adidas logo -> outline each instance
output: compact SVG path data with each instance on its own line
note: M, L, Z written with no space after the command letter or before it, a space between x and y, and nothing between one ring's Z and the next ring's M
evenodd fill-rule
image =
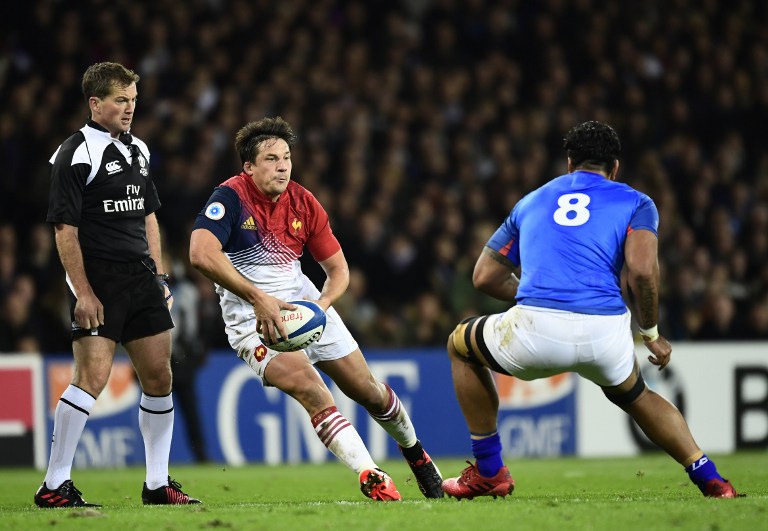
M241 226L242 229L251 230L256 230L256 226L255 224L252 216L250 216Z

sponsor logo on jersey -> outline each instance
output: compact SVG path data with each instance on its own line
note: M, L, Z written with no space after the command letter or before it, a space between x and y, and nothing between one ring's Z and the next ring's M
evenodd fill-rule
M219 202L216 202L209 204L205 211L205 216L213 220L218 220L222 219L225 214L225 208L223 204Z
M117 200L109 199L103 200L104 212L109 213L135 211L140 211L144 210L144 197L138 197L141 193L141 185L128 184L126 187L126 198Z
M109 213L135 211L139 211L144 209L144 197L140 198L129 198L118 200L103 200L104 212Z
M302 227L302 222L300 221L296 218L295 217L291 223L291 226L293 230L293 235L298 235L298 234Z
M148 174L148 170L147 168L148 164L146 160L140 152L138 155L138 160L140 167L141 167L140 172L141 175L146 177Z
M242 223L241 228L247 230L256 230L257 228L255 224L254 220L252 216L249 217L249 218L245 220L246 221Z
M105 166L106 171L107 169L108 175L112 175L120 172L124 170L121 166L119 161L109 161Z

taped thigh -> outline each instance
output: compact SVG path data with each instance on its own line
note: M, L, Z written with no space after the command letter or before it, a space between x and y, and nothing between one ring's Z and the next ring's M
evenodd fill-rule
M632 388L626 391L618 393L608 393L604 387L603 392L608 399L619 407L627 406L633 403L640 395L644 390L646 386L641 372L638 369L637 374L637 379Z
M484 332L485 326L490 316L476 316L465 319L457 325L452 334L452 339L454 348L457 354L468 362L484 366L503 374L509 374L494 358L485 341Z

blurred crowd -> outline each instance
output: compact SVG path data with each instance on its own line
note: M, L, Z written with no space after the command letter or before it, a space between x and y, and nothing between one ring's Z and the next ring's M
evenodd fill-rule
M661 330L671 340L768 339L768 37L768 3L748 0L666 0L635 2L603 0L298 0L80 1L42 0L5 4L0 29L0 351L69 351L66 285L46 216L50 159L59 144L84 124L89 114L80 90L81 75L89 64L107 60L121 62L141 75L133 132L149 144L153 174L163 206L157 213L164 232L164 250L176 282L185 282L199 317L186 335L196 351L227 347L212 284L192 271L186 258L190 226L216 184L241 171L233 146L234 134L246 122L268 115L285 117L300 136L293 153L294 179L311 190L325 206L351 267L350 289L336 305L362 346L443 345L452 327L465 316L504 310L505 306L472 289L471 270L486 240L522 196L566 170L562 139L571 126L591 118L613 124L623 141L619 179L652 196L660 210ZM319 280L322 272L310 259L303 264L310 277Z

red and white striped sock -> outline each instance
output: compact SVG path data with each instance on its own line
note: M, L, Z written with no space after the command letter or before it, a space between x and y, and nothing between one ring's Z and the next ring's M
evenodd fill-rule
M368 411L372 418L403 448L409 448L417 443L417 438L415 429L407 412L394 392L387 384L384 384L388 392L389 398L386 408L382 411L376 413Z
M312 417L312 424L319 438L328 449L343 463L358 474L365 470L376 468L377 466L370 455L363 441L354 427L344 416L340 414L335 406L331 406Z

